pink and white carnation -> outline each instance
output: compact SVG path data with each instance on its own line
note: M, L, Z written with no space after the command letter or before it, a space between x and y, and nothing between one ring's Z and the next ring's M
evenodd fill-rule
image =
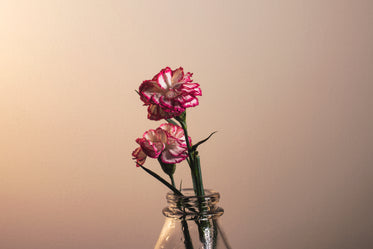
M152 80L146 80L140 85L139 90L140 97L144 104L148 106L148 118L152 120L156 120L172 118L180 115L189 107L193 107L199 104L197 97L202 95L202 93L198 83L193 83L191 78L193 73L184 73L182 66L175 70L172 70L168 67L164 68L158 74L154 76Z
M171 164L180 162L184 160L188 155L188 151L186 142L184 132L182 128L176 125L167 123L162 125L155 130L149 130L145 132L142 138L135 139L140 146L133 151L132 155L134 160L136 160L137 164L143 165L145 161L147 156L154 158L160 158L163 163Z

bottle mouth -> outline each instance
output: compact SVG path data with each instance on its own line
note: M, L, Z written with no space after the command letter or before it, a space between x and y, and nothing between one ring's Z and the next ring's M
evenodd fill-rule
M220 199L220 195L217 191L210 189L204 189L205 195L201 196L196 196L193 188L185 188L180 191L183 195L184 196L180 196L173 193L175 192L168 192L166 196L167 200L169 197L174 198L178 198L182 199L189 198L209 198L218 195Z
M172 192L169 192L166 196L167 201L169 206L163 210L164 215L168 217L181 218L191 219L202 218L208 218L220 216L224 213L223 209L217 206L220 198L220 194L214 190L208 189L205 190L205 196L196 196L193 189L187 188L182 190L181 192L184 196L176 195Z

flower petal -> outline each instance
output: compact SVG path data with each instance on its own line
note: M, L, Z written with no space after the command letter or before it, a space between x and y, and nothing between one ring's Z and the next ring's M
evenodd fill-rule
M165 148L165 151L168 151L172 156L177 157L183 154L185 154L186 150L186 145L178 142L177 139L170 137L168 138L168 142Z
M163 89L167 89L167 84L165 79L164 76L163 72L161 71L162 72L158 74L157 81L158 85Z
M167 112L162 109L161 106L153 104L152 104L148 106L148 119L153 120L157 120L173 118L174 117L173 113Z
M197 106L199 103L197 98L194 98L189 101L184 103L183 102L183 107L185 108Z
M137 163L139 163L135 165L138 167L140 166L138 164L142 165L144 164L147 156L143 151L141 148L142 147L139 147L135 149L132 154L134 161L135 159Z
M172 83L172 70L168 67L167 66L164 70L164 76L167 86L167 88L171 87Z
M157 82L159 86L163 89L167 89L172 86L171 85L172 71L169 67L165 67L167 68L161 70L157 77Z
M179 102L176 102L172 100L168 99L163 96L159 99L159 103L163 110L164 110L167 112L171 112L178 115L174 115L177 116L186 110L185 109Z
M166 151L162 152L160 157L163 163L167 163L170 164L174 163L178 163L184 160L187 156L188 155L182 156L180 156L176 157L172 155L169 151L165 150Z
M179 68L173 71L172 78L172 86L174 86L174 84L178 83L183 79L184 75L183 69L184 68L180 67Z
M152 81L145 81L140 85L139 90L140 96L143 102L144 102L147 104L151 103L149 102L153 102L157 103L158 99L163 95L163 91L164 91L156 82Z
M201 90L198 83L185 83L181 85L180 85L178 89L178 91L179 91L185 94L191 94L197 96L201 96L202 94Z
M164 149L165 145L167 142L167 134L164 130L159 127L156 129L157 137L158 141L163 144L163 146L162 150Z
M139 140L140 145L145 154L152 158L158 158L158 157L163 150L165 146L160 140L158 135L156 131L154 130L149 130L143 134L143 139Z

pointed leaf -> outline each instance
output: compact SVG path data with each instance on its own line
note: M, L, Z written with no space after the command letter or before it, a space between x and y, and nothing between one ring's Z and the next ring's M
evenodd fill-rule
M199 145L207 141L211 136L217 132L218 131L215 131L213 132L205 139L192 146L192 151L195 151Z
M180 184L179 190L181 193L182 187L182 181L181 179Z
M143 169L145 171L154 177L169 188L173 191L176 195L183 196L183 194L173 186L165 180L160 176L154 172L149 169L148 169L142 165L138 163L136 164Z

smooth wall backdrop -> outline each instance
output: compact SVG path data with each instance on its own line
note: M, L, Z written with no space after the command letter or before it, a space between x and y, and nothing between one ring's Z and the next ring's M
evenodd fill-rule
M303 0L265 1L165 1L36 0L32 1L4 0L0 2L0 249L140 249L153 247L163 224L161 210L165 205L165 188L133 164L130 153L137 147L135 141L145 130L156 127L161 123L146 120L146 110L135 91L143 80L152 78L162 68L183 66L201 86L203 93L199 106L188 110L189 133L196 142L214 131L219 132L200 149L205 186L219 191L222 197L221 204L225 211L222 221L233 248L280 249L342 249L373 248L373 206L373 99L373 4L370 0L346 1L307 1ZM178 165L176 181L191 186L187 164ZM146 166L160 173L157 162L149 160Z

